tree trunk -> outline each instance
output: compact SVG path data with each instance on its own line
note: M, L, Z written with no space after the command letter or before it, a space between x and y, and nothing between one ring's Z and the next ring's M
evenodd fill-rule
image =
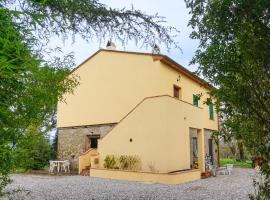
M240 141L236 142L238 143L239 159L241 161L245 160L244 159L244 150L243 143Z
M217 143L217 166L220 167L220 149L219 140Z

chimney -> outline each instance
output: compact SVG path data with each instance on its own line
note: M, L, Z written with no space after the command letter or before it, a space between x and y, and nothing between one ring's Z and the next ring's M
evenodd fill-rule
M109 50L116 50L116 46L115 43L110 40L107 42L106 48Z
M155 43L152 50L152 54L160 54L160 47L156 44Z

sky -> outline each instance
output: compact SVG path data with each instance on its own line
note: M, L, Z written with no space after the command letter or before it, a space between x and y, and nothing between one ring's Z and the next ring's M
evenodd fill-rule
M176 27L180 31L179 35L174 39L179 42L180 50L176 49L172 49L168 52L165 47L161 46L161 53L168 56L177 62L191 71L195 71L197 67L188 65L191 60L198 45L198 41L190 39L189 35L192 31L190 27L187 26L189 20L191 16L188 14L188 10L185 5L184 0L119 0L100 0L100 2L105 4L110 7L115 8L131 8L131 4L136 9L140 10L148 14L153 14L157 13L161 16L166 17L167 25ZM64 53L74 52L75 60L76 65L78 65L88 58L91 55L101 48L105 48L106 43L101 44L97 41L92 41L88 42L77 36L74 43L70 40L64 42L60 39L52 39L50 46L58 46L62 48ZM118 50L136 51L143 52L151 52L151 49L141 48L140 46L136 46L133 42L129 42L125 47L121 46L121 42L114 41L116 44Z
M177 62L191 71L195 71L197 68L194 66L190 66L189 63L192 58L193 57L198 45L198 41L190 39L189 36L192 30L191 28L187 26L189 20L191 16L188 14L188 10L185 5L184 0L100 0L100 2L105 4L113 8L131 8L131 4L136 9L140 10L148 14L153 14L157 13L161 16L166 17L167 25L176 27L180 32L179 36L175 38L177 42L178 41L182 51L176 49L172 49L168 52L166 48L161 46L161 53L168 56ZM77 66L81 63L94 53L101 48L105 48L106 43L100 45L99 41L94 41L88 42L77 36L74 43L72 40L68 40L63 43L62 39L58 38L53 38L48 46L55 47L61 47L64 53L68 53L73 52L75 57L75 62ZM121 46L120 42L114 41L116 44L118 50L136 51L143 52L151 52L150 48L146 49L136 45L132 42L128 43L126 47ZM54 133L50 135L53 137Z

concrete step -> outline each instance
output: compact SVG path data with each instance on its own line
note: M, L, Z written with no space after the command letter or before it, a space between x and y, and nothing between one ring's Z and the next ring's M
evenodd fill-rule
M90 168L88 169L83 169L80 174L80 175L85 176L90 176Z

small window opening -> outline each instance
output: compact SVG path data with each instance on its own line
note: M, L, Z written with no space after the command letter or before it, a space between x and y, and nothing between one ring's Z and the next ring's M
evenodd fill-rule
M199 99L200 99L197 95L193 94L193 104L194 106L198 106L199 104Z
M208 105L209 109L209 118L212 120L214 120L214 111L213 104L211 101Z
M181 99L180 89L181 88L176 85L174 85L174 97L180 99Z
M90 148L98 148L98 139L101 137L97 135L98 136L94 135L96 136L91 136L90 139Z

